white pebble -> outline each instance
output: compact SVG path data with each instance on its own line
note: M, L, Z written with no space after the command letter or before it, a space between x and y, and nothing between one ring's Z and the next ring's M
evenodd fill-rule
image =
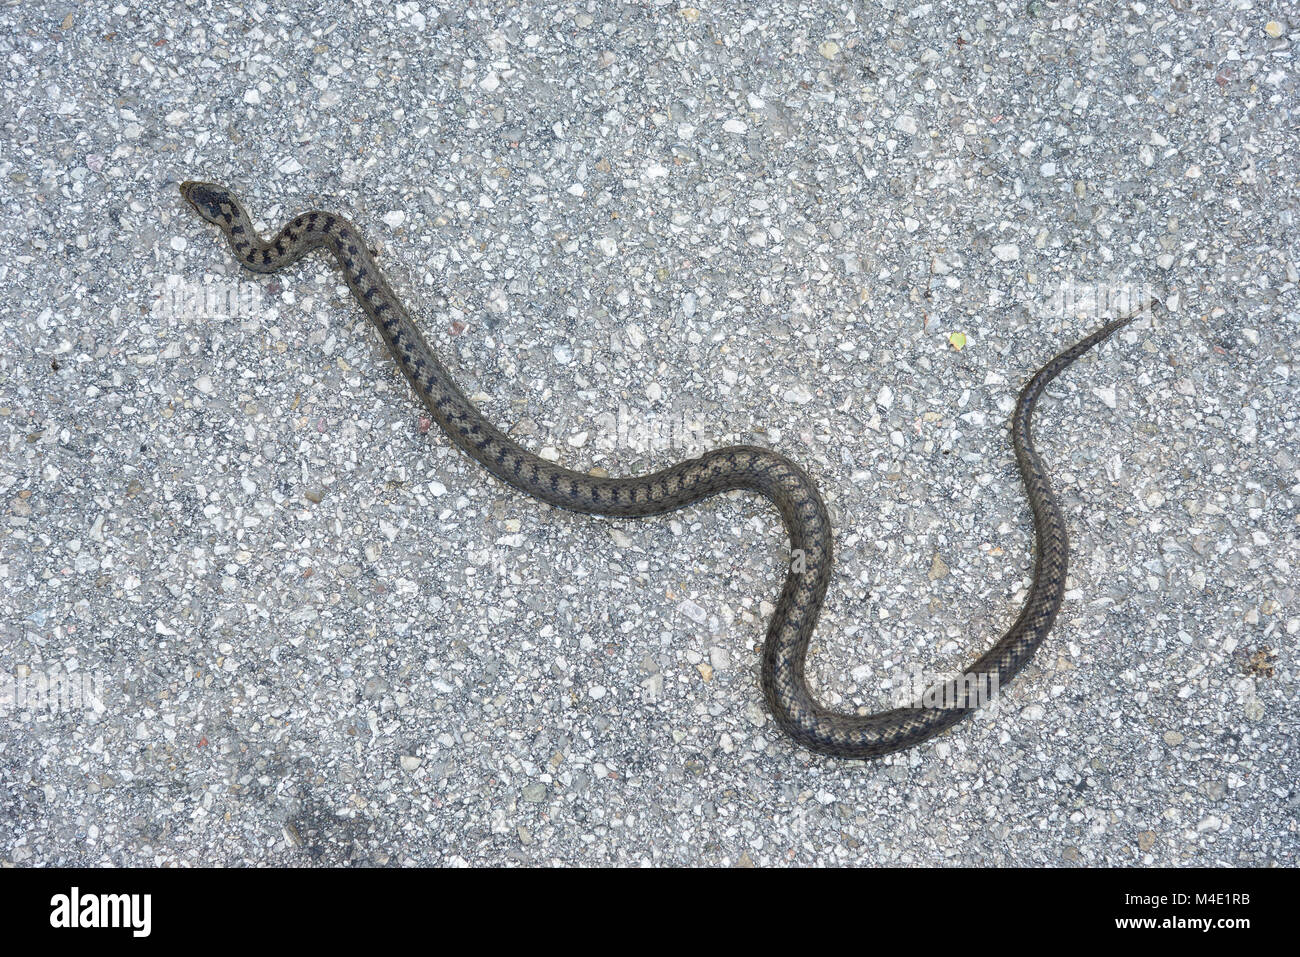
M898 131L910 135L915 135L919 129L917 120L909 114L901 114L894 121L893 128Z
M678 610L688 618L698 623L704 622L707 618L707 612L700 606L691 599L684 599L679 603Z

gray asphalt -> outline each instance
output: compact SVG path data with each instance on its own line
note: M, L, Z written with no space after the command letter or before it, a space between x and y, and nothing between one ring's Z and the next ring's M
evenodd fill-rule
M0 864L787 864L1280 865L1297 858L1300 490L1296 51L1300 22L1279 4L884 3L822 7L779 0L754 13L672 3L304 6L23 3L1 8L0 226ZM734 495L663 518L614 522L557 512L499 485L437 435L331 267L317 256L269 279L240 272L216 232L182 206L176 184L193 177L231 185L267 231L310 206L339 210L361 226L403 299L485 412L524 444L576 468L633 474L727 442L768 444L809 468L831 505L839 561L808 669L821 698L839 709L883 707L907 682L961 669L1012 621L1030 577L1030 522L1007 439L1014 394L1036 367L1126 303L1158 295L1168 310L1130 328L1064 375L1040 408L1038 441L1067 515L1074 547L1068 596L1054 633L997 705L920 748L866 764L823 759L793 746L764 711L756 670L787 547L775 511L756 498Z

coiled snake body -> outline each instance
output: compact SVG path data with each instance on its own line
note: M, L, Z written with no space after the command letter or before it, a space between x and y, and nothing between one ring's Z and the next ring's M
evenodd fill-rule
M832 531L824 501L804 469L770 449L748 446L723 447L648 475L620 478L595 477L561 467L527 451L488 421L461 391L383 277L355 226L339 215L316 210L294 217L269 241L261 240L241 203L225 187L186 181L180 191L202 218L222 228L240 265L258 272L273 273L320 247L334 255L355 298L376 326L400 368L443 431L463 451L504 482L544 502L572 511L610 516L646 516L670 512L726 490L743 489L767 497L781 513L794 556L766 635L760 680L768 706L781 727L803 747L842 758L868 758L911 747L950 727L992 696L1026 664L1053 624L1064 592L1068 549L1064 522L1032 442L1030 423L1035 404L1049 382L1081 355L1133 319L1136 313L1112 321L1049 361L1022 390L1011 423L1015 454L1033 513L1035 536L1033 581L1020 614L1007 632L959 679L928 691L922 700L945 705L904 707L867 715L829 711L814 698L805 681L805 656L822 606L832 568Z

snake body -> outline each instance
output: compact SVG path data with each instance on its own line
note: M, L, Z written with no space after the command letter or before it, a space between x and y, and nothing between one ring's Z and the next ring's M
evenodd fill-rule
M1055 357L1036 373L1020 393L1011 424L1015 455L1033 514L1035 538L1033 582L1018 617L1002 637L959 679L928 690L922 701L943 701L942 707L920 705L867 714L835 712L820 705L805 681L805 658L826 593L833 563L832 532L827 509L815 483L799 465L769 449L745 445L717 449L651 474L623 478L598 477L564 468L524 449L485 418L461 390L386 281L356 227L341 215L317 210L295 216L268 241L260 238L242 204L224 186L192 181L181 184L181 194L202 218L222 229L240 265L259 273L273 273L320 247L334 256L355 299L373 322L401 370L449 440L500 480L541 501L572 511L607 516L649 516L677 510L724 491L740 489L764 496L777 507L790 540L792 560L767 632L762 658L761 687L778 725L803 747L840 758L870 758L913 746L947 729L984 703L1019 672L1048 633L1060 607L1065 586L1068 546L1065 524L1033 444L1030 427L1033 410L1048 384L1080 356L1132 320L1137 313L1113 320Z

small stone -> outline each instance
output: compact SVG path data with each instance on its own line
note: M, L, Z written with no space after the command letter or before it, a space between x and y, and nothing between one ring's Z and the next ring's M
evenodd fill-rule
M806 404L812 400L813 396L811 392L803 385L799 384L785 391L783 397L785 401L800 405Z
M532 783L523 788L521 794L522 800L529 803L541 803L545 798L546 792L546 788L545 784L539 783Z
M919 128L917 120L909 114L900 114L895 120L892 127L897 131L910 135L915 135Z
M1162 736L1165 743L1171 747L1180 745L1184 741L1184 736L1180 732L1174 731L1168 731Z
M938 553L933 556L932 566L929 572L929 580L934 581L948 577L950 571L948 566L944 562Z
M703 623L707 618L707 613L704 609L691 599L683 599L678 606L678 610L689 619L698 623Z
M410 772L417 770L422 763L422 759L416 756L406 755L400 757L400 763L403 770Z
M207 375L201 375L195 381L195 387L201 394L210 395L215 392L215 386L211 377Z
M821 56L829 60L833 59L837 56L841 49L838 43L828 40L819 44L818 49Z
M1020 251L1018 245L1011 243L994 245L992 251L995 257L1002 261L1014 261L1020 259Z
M725 132L736 134L744 134L747 130L747 126L745 122L739 119L733 119L725 121L723 128Z
M1154 845L1156 838L1156 834L1152 831L1143 831L1138 834L1138 841L1139 849L1143 852L1150 851Z
M310 502L318 504L322 501L324 493L323 490L316 488L305 490L304 497Z
M1282 23L1275 20L1271 20L1265 24L1264 29L1265 33L1270 37L1276 39L1281 37L1284 32L1284 27Z

